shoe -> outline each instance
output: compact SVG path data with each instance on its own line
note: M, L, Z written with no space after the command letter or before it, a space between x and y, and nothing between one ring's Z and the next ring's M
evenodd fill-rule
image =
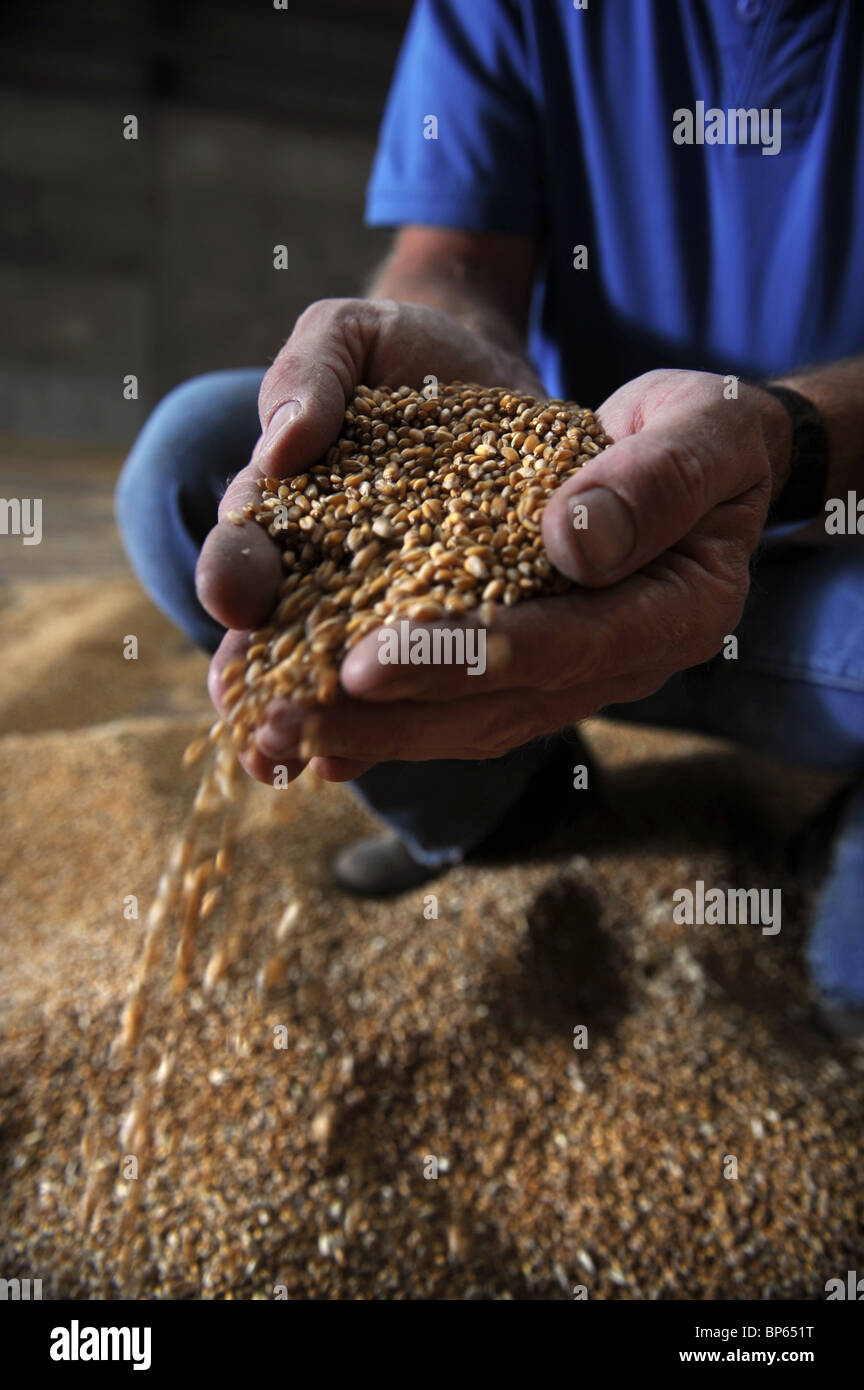
M347 846L338 853L333 863L333 875L339 887L353 895L365 897L381 897L394 896L411 890L436 877L448 867L437 868L417 861L394 832L389 831L365 837Z
M549 756L531 778L519 799L506 813L500 822L464 858L469 863L529 849L549 836L553 830L565 827L590 808L596 807L603 799L598 768L578 734L557 735ZM366 836L341 850L333 862L334 879L340 888L354 895L368 897L396 896L444 874L450 866L433 867L417 860L393 831ZM572 769L578 762L588 767L588 787L574 792Z

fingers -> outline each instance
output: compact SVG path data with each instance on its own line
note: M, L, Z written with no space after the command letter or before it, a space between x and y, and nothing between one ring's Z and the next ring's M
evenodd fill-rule
M208 671L207 686L209 697L222 718L226 718L227 710L223 697L223 687L222 674L228 663L245 656L248 643L249 631L229 631L225 635L211 660Z
M750 404L722 398L722 378L702 373L651 373L650 377L687 378L658 401L649 389L640 414L631 383L600 409L604 427L615 437L615 428L639 430L621 438L557 491L546 506L543 518L543 538L552 562L570 578L588 587L613 584L670 548L720 503L746 494L757 538L770 490L770 472L761 432Z
M323 780L340 783L356 779L368 770L374 764L347 759L322 757L313 757L309 764L311 770Z
M514 648L519 657L522 673L532 671L541 654L540 642L534 640L533 626L518 609L510 611L489 631L477 615L477 625L472 625L470 613L464 621L421 623L407 621L386 625L367 635L347 654L340 671L340 684L349 695L365 699L453 699L514 686ZM425 634L429 654L438 654L439 662L420 666L387 660L389 640L403 656L410 653L412 640L416 651Z
M239 756L238 760L246 772L255 780L267 785L283 787L294 781L307 765L304 760L287 757L280 759L267 759L254 747Z
M636 574L608 589L576 590L554 598L536 600L496 614L494 626L485 637L486 665L484 673L471 675L465 662L381 663L383 628L366 636L347 656L341 668L341 684L348 694L365 703L398 700L453 701L529 685L539 691L556 692L653 667L662 651L679 669L709 659L738 622L749 584L745 548L739 544L740 524L735 504L726 504L706 520L704 533L695 534ZM482 657L482 629L475 628L471 648L465 640L464 653ZM436 625L410 624L409 633L421 628L432 634ZM439 656L458 651L452 638ZM401 641L402 654L410 654L410 643ZM430 634L429 653L435 653Z
M320 760L346 759L365 766L384 761L416 761L497 757L541 735L547 734L592 715L605 705L641 698L659 688L669 673L652 669L606 682L591 683L577 690L548 694L522 688L444 703L394 702L385 707L354 702L297 712L299 717L291 722L288 741L292 746L299 730L300 752L318 764ZM275 749L279 739L272 725L266 746Z
M207 681L209 695L220 716L226 718L227 710L223 696L222 672L228 663L244 655L247 647L248 632L228 631L211 661ZM305 762L298 758L289 759L267 758L254 744L251 749L241 754L238 759L246 772L256 780L273 786L278 769L284 768L284 772L280 772L280 784L291 782L298 776L305 766Z
M284 739L277 747L273 756L268 756L256 745L240 755L239 760L245 771L256 780L273 786L278 772L280 785L294 781L306 765L305 760L283 754ZM219 714L225 718L227 711L223 696L222 673L228 663L244 655L247 647L248 632L232 631L227 633L212 659L208 673L208 692ZM312 770L324 780L339 782L351 780L365 772L371 764L342 759L318 758L312 760Z
M253 749L240 760L248 772L258 780L273 785L276 769L284 767L281 782L294 780L309 759L316 774L331 782L355 779L379 761L496 757L531 739L592 715L605 705L641 698L659 688L674 667L674 660L660 667L651 661L642 669L567 689L544 691L519 687L486 692L475 697L429 700L393 700L385 704L355 700L344 694L333 705L310 710L280 699L271 703L265 723L257 731ZM228 633L211 664L210 692L221 714L225 713L221 692L221 672L245 647L247 633ZM586 601L608 597L600 594L581 596ZM531 607L547 606L543 600Z

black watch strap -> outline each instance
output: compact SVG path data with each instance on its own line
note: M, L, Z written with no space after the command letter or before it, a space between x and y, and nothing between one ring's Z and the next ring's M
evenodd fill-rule
M787 482L769 510L765 525L811 520L822 511L827 483L829 448L827 432L823 418L817 407L807 398L791 388L755 380L752 385L773 395L787 411L792 424L792 437L789 472Z

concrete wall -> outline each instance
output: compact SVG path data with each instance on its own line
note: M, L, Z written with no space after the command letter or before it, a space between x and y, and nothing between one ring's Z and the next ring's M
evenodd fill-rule
M298 6L299 17L228 3L172 7L165 25L142 4L114 9L86 3L76 25L58 15L47 46L37 23L13 34L0 69L0 391L0 434L125 444L155 400L178 381L215 367L264 364L275 354L300 310L315 297L356 293L388 244L389 234L362 228L363 193L375 145L375 131L407 5L382 4L375 23L357 26L368 6L335 7L326 24L319 17L328 7ZM123 377L132 372L139 378L140 401L123 400ZM123 116L138 115L139 139L123 139ZM288 269L273 269L273 246L288 247ZM35 5L37 19L53 7ZM63 68L64 24L68 61Z

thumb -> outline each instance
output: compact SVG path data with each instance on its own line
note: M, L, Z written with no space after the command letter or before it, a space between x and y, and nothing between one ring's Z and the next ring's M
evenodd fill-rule
M282 571L279 551L259 524L239 517L244 505L259 498L258 480L269 475L283 477L298 474L320 460L340 433L347 402L360 379L372 329L372 315L351 314L352 301L318 301L300 316L292 334L263 379L258 401L262 432L248 465L234 477L219 506L219 522L204 542L196 570L196 587L201 604L226 627L240 629L257 626L267 618L275 603Z
M569 578L585 586L608 586L636 571L682 539L714 506L752 485L733 454L721 469L717 464L717 447L708 424L691 418L684 424L648 427L612 445L553 494L543 513L543 539L553 564Z
M291 335L263 379L258 401L262 435L251 458L262 472L283 476L300 471L319 460L339 434L347 404L359 383L364 379L364 368L380 324L377 304L336 299L317 301L299 317Z

